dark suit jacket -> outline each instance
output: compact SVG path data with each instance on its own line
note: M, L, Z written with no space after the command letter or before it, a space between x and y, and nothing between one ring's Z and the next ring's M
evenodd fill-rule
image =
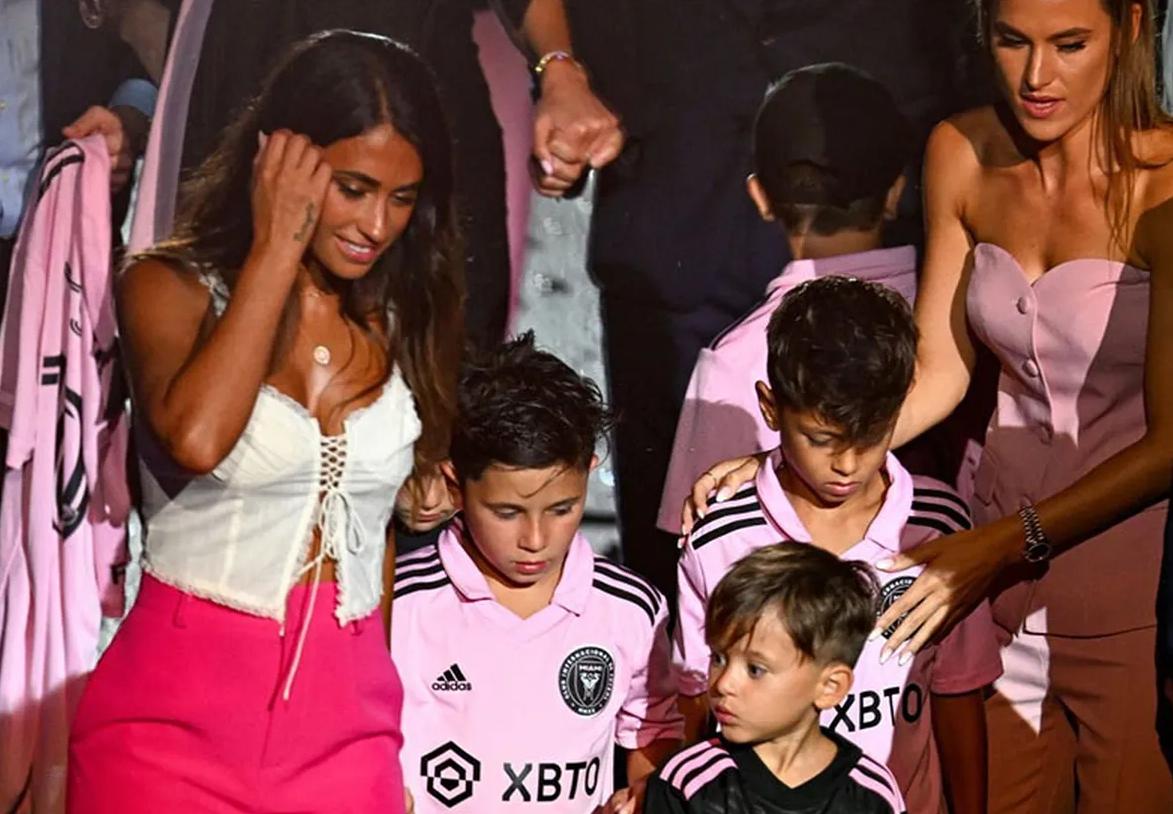
M107 104L120 83L130 77L147 77L134 52L112 33L105 30L91 30L82 23L76 0L42 0L40 20L41 32L41 83L43 132L46 145L51 146L59 142L61 129L73 121L91 105Z
M591 246L592 267L606 294L640 299L670 309L688 310L705 301L743 310L756 300L786 259L781 234L762 223L745 195L753 117L768 84L792 68L833 59L855 64L887 84L924 138L933 123L981 98L970 78L966 41L968 4L960 0L568 0L577 49L589 65L600 92L621 114L630 138L623 157L601 173ZM914 239L920 217L916 184L908 193L908 227L893 240Z
M93 105L107 105L120 83L131 78L149 78L132 49L110 31L89 29L82 21L76 0L41 0L41 63L42 131L43 147L49 148L63 141L61 131ZM129 185L112 199L112 223L116 237L127 213L131 191Z

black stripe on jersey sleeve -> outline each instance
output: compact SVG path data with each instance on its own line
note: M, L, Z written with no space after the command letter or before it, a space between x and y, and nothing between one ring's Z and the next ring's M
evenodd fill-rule
M439 562L440 558L438 549L433 546L404 554L396 557L396 569L402 569Z
M942 520L934 517L930 517L913 515L908 518L908 524L931 528L938 531L943 535L949 535L962 530Z
M439 558L439 551L437 545L433 544L416 550L401 554L396 558L398 562L406 564L416 563L433 560Z
M935 489L918 487L914 487L914 499L921 497L930 498L949 501L955 505L967 515L969 514L970 508L961 497L955 493L950 491Z
M395 576L395 582L397 585L407 579L429 576L440 573L445 573L442 562L438 558L434 560L428 560L416 563L411 563L401 566L397 565Z
M705 545L727 535L739 530L752 527L767 525L765 517L752 517L727 524L691 541L693 549L698 550Z
M628 569L601 557L595 557L595 564L596 571L613 579L631 586L642 593L651 603L655 611L659 612L663 602L663 597L661 593L649 584L641 577Z
M972 523L967 515L949 506L935 503L929 503L914 500L912 507L913 512L917 512L928 515L937 515L946 517L961 529L972 529Z
M593 580L593 587L615 597L629 602L641 608L646 614L650 623L655 625L655 613L652 608L642 596L625 590L597 579Z
M396 589L393 594L393 599L399 599L416 592L441 588L450 584L450 580L446 576L442 579L430 582L419 582Z
M38 201L46 192L60 173L68 166L85 162L84 153L81 148L73 144L66 144L58 151L48 163L53 164L46 173L38 188L37 197ZM59 155L65 156L58 160Z
M730 507L723 507L709 514L695 525L689 535L689 540L695 540L712 530L719 522L730 518L751 516L760 513L760 505L756 501L752 503Z
M695 522L691 534L695 537L699 531L721 519L733 515L757 511L761 508L757 496L756 486L751 485L722 502L717 504L715 498L710 498L707 504L710 510L706 515Z

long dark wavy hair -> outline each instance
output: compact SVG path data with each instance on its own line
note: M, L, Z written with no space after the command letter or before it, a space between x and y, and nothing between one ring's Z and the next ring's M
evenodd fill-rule
M419 152L425 174L406 230L365 276L353 282L344 292L342 306L347 317L365 328L373 315L392 314L386 331L394 357L413 394L424 430L416 447L417 464L432 463L445 458L456 405L456 383L463 342L463 258L453 210L453 171L448 128L431 72L410 49L386 37L338 30L319 33L292 46L279 61L241 117L225 130L216 149L182 187L174 236L141 255L166 260L188 268L211 267L217 271L231 290L254 240L251 201L252 168L260 134L286 128L323 147L388 123ZM284 331L288 331L294 312L291 301L285 311Z

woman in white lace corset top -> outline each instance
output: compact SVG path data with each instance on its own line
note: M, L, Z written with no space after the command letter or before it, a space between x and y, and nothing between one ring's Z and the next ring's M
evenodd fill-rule
M68 809L72 812L248 811L402 812L405 802L399 761L401 686L387 649L391 567L389 523L397 493L415 464L430 465L446 454L462 335L461 256L451 214L451 145L430 74L414 54L387 38L330 31L293 47L184 191L175 235L131 264L119 284L120 319L132 385L143 484L144 580L139 599L93 674L80 704L71 741Z

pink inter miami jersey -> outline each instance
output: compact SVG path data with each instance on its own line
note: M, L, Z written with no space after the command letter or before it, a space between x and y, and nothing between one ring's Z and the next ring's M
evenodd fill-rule
M779 436L766 425L758 407L755 382L766 380L767 346L766 333L769 319L785 295L802 283L825 276L848 276L889 286L911 303L915 298L917 254L913 246L902 246L816 259L797 260L788 264L780 275L768 284L764 300L700 351L692 373L677 426L671 458L657 520L658 527L672 534L679 534L682 502L702 473L717 462L774 448Z
M397 559L391 648L404 685L402 768L418 814L465 812L472 814L526 811L578 814L593 811L613 793L612 758L614 744L630 749L682 735L666 631L667 609L663 595L634 573L594 554L583 536L575 536L550 605L524 620L496 602L486 580L462 546L460 523L453 523L435 545Z
M1002 673L1000 654L988 605L983 603L937 646L924 648L912 662L901 667L896 657L881 665L882 637L867 643L855 668L854 686L841 704L823 714L821 724L860 746L867 754L886 763L899 782L911 814L927 814L944 810L940 766L932 730L930 694L957 694L986 686ZM672 656L679 675L680 694L696 695L707 691L709 652L703 632L706 601L723 575L751 550L783 541L812 542L780 484L775 470L782 462L776 449L756 478L724 503L714 504L684 542L679 563L679 616ZM890 483L883 503L863 540L842 554L841 558L872 563L940 536L972 527L966 505L950 488L934 480L910 475L890 453L885 464ZM883 608L890 606L911 584L922 569L918 567L895 573L875 572L880 582Z

